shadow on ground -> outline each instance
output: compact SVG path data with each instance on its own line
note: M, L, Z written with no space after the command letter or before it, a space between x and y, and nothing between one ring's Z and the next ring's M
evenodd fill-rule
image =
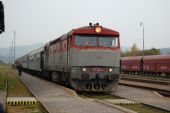
M3 107L1 103L0 104L0 113L5 113L3 109Z

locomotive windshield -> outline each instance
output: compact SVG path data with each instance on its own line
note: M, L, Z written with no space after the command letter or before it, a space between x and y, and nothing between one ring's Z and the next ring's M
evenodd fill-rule
M75 44L78 46L94 46L109 47L114 47L114 48L118 47L118 37L110 36L97 36L89 35L91 36L87 35L76 35L75 38Z

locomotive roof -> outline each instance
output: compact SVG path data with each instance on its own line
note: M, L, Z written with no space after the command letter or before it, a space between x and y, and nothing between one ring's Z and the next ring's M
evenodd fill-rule
M68 34L64 34L62 35L56 39L52 40L46 44L46 46L50 45L60 40L62 40L66 39L67 35Z
M150 56L145 56L144 59L149 59L147 60L154 59L170 59L170 55L148 55Z
M26 59L28 55L28 54L21 56L16 59L15 61L20 61L18 60Z
M119 32L118 32L114 30L110 29L100 26L94 25L96 26L87 26L81 27L74 29L73 29L67 33L62 35L56 39L53 40L47 43L46 46L50 45L60 40L63 40L67 38L67 36L71 36L73 34L77 34L82 33L86 34L90 33L88 34L93 33L94 33L95 28L97 27L101 27L103 32L98 34L107 35L112 35L119 36Z
M109 32L115 35L119 36L119 32L118 32L114 30L110 29L100 26L83 26L85 27L81 27L71 30L69 33L69 34L72 33L70 34L74 33L78 33L84 30L91 30L96 28L97 27L101 27L103 31L107 31L108 34Z
M121 60L139 60L143 57L141 56L132 56L128 57L121 57Z
M144 56L144 60L150 60L153 59L151 60L156 59L170 59L170 55L150 55L148 56ZM121 60L138 60L142 58L142 56L132 56L128 57L121 57Z
M39 53L43 51L44 51L44 47L45 46L41 47L28 53L29 56L32 55Z

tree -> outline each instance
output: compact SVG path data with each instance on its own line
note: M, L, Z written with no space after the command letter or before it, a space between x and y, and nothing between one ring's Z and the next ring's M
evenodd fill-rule
M122 58L123 57L130 56L139 56L140 52L139 48L138 48L136 43L135 42L132 46L130 51L122 52L121 53Z
M131 53L130 51L131 56L138 56L140 52L139 48L137 47L136 43L134 43L131 48Z
M160 55L160 49L152 48L144 51L145 55Z
M132 56L142 56L143 55L143 51L138 48L136 44L137 43L134 43L131 48L131 51L121 52L121 57ZM150 49L144 50L144 54L145 56L150 55L160 55L160 49L152 48Z
M4 62L0 60L0 65L4 64Z

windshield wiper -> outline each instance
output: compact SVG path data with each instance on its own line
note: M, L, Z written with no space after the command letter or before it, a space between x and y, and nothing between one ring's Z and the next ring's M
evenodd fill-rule
M88 44L84 46L88 46L95 40L93 39L97 39L96 38L92 38L89 42L88 40ZM97 47L97 44L96 45Z

